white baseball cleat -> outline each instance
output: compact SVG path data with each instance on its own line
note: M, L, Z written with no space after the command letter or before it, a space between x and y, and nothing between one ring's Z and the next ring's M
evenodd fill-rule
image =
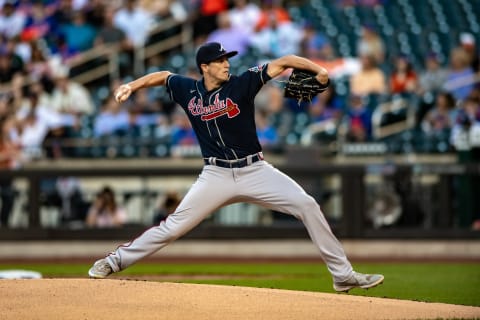
M349 279L342 282L334 282L333 288L338 292L347 292L351 289L356 288L361 288L366 289L371 288L383 283L384 276L380 274L365 274L354 272L352 276Z
M93 266L89 269L88 273L91 278L95 278L100 279L105 278L112 273L113 273L113 271L111 267L108 263L106 259L100 259L95 262Z

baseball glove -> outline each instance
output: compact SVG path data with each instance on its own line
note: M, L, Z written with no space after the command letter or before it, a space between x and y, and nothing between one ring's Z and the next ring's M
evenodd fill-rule
M322 84L318 82L316 78L315 79L316 74L306 70L294 69L291 74L289 78L285 87L284 94L285 98L291 98L297 100L299 104L303 101L311 101L317 94L321 93L326 90L330 83L330 79L326 84Z

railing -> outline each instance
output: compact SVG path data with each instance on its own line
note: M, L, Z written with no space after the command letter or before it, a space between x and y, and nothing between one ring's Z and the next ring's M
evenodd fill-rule
M110 80L118 79L120 74L119 65L119 54L122 50L118 44L104 44L92 48L78 54L66 62L67 66L70 70L75 69L79 72L71 77L72 80L85 85L91 82L108 76ZM161 40L147 45L148 46L135 48L133 54L134 59L133 64L133 72L135 77L144 74L146 60L154 56L175 48L179 47L183 50L189 49L192 44L192 28L190 24L178 22L171 17L158 23L149 33L149 39L155 36L173 28L180 28L180 32ZM0 85L0 93L6 93L11 91L11 84ZM82 66L89 64L94 61L94 66L82 70ZM28 80L26 84L31 84L32 80Z
M408 99L402 98L395 98L390 101L381 104L376 108L372 115L373 137L376 139L381 139L394 134L400 133L413 128L415 124L415 108L410 104ZM401 119L393 123L383 125L382 122L384 116L390 114L398 114L403 113Z
M138 47L134 49L134 53L133 72L136 77L144 73L146 60L152 57L177 47L180 47L185 50L191 45L192 30L190 25L176 21L172 17L158 23L149 33L148 38L152 38L170 29L178 27L182 30L179 33L143 47ZM73 58L69 63L70 69L84 65L93 60L100 63L93 68L76 75L72 79L75 81L84 84L103 77L108 76L111 80L119 78L119 72L118 55L122 49L117 45L102 45L81 53Z
M334 206L340 207L340 214L333 217L324 209L335 233L342 238L445 238L457 239L480 238L480 231L472 231L468 223L474 216L474 211L467 211L467 221L461 212L466 207L458 208L454 205L464 201L468 210L479 204L475 197L465 197L466 193L471 192L480 179L480 164L452 165L437 164L409 165L316 165L306 166L298 164L294 166L281 165L277 167L291 176L306 188L308 192L315 195L322 208L329 207L322 195L312 185L329 185L319 181L325 178L337 181L333 189L327 188L337 202ZM28 180L28 227L18 229L2 229L0 240L27 239L85 239L128 238L143 230L145 226L133 226L117 229L93 229L45 228L40 225L41 192L40 183L42 179L65 176L98 178L111 177L119 178L123 181L127 178L137 179L156 178L163 179L189 177L194 178L200 170L201 164L182 166L171 162L166 166L156 166L133 165L126 167L115 167L112 162L107 166L92 165L86 166L24 169L16 171L1 171L0 176ZM404 190L396 195L401 199L403 212L408 213L409 208L406 204L413 196L420 200L417 204L425 216L421 223L415 225L397 226L393 225L386 228L375 228L367 221L371 210L370 199L377 199L376 190L385 191L387 186L402 187L411 183L411 189ZM196 228L188 237L209 238L300 238L307 237L304 227L297 220L281 224L240 226L213 224L204 224ZM463 220L468 224L458 225Z

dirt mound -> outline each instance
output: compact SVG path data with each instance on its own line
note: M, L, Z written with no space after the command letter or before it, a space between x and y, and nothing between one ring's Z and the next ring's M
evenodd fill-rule
M210 320L221 319L358 319L416 319L449 318L480 318L480 308L436 303L429 303L334 294L227 286L167 283L144 281L74 279L41 279L39 280L0 280L0 291L2 295L0 301L1 319L5 320L16 319L100 319L104 320L135 319L206 319Z

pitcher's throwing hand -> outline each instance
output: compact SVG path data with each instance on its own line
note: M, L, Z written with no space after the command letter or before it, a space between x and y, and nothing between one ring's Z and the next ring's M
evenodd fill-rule
M116 89L114 94L115 98L115 100L119 103L121 103L127 100L131 94L132 92L132 88L127 84L123 84L125 85L121 85L118 89Z

